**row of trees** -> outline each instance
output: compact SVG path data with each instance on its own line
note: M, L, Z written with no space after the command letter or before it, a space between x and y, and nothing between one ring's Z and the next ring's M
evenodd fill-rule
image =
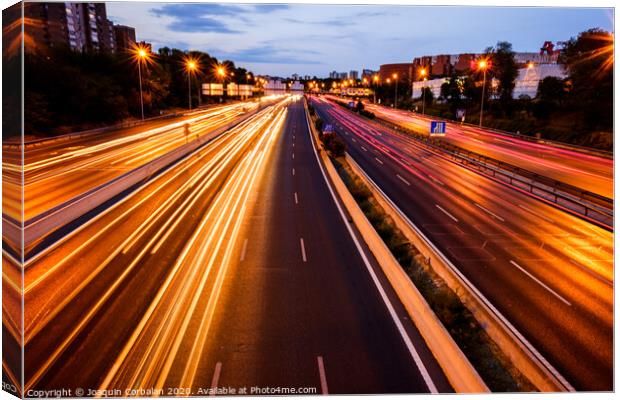
M493 49L487 49L487 54L492 66L487 72L487 83L492 82L491 78L495 78L498 86L488 85L485 94L485 100L491 117L496 119L521 117L532 118L539 122L548 122L552 117L565 118L568 114L572 115L573 127L579 130L611 130L613 123L613 35L598 29L591 29L566 42L560 53L558 61L566 69L567 78L547 77L540 81L535 99L525 95L517 99L512 98L518 71L511 45L502 41ZM463 75L451 77L442 85L440 99L448 105L452 117L458 108L470 111L479 110L482 95L481 75L480 71L472 70Z
M534 131L554 131L550 125L564 122L562 129L580 133L594 131L612 131L613 124L613 34L599 29L590 29L565 42L557 61L566 69L567 78L547 77L540 82L535 98L524 96L514 99L513 94L519 67L511 43L499 41L496 46L486 49L482 58L487 59L485 98L485 122L496 127L510 129L507 122L519 120L524 129ZM453 119L458 109L465 110L469 122L477 123L482 97L483 69L473 68L467 71L450 76L442 86L439 98L435 99L429 87L416 99L411 99L411 82L399 82L397 95L399 108L421 110L423 99L426 104L426 112ZM377 87L376 94L383 104L394 105L396 84L384 82Z
M89 128L113 123L128 118L139 118L141 114L137 61L132 54L84 53L58 48L44 54L26 54L24 66L25 133L43 136L55 135L64 131ZM188 56L197 61L197 69L191 74L192 100L193 105L220 100L202 97L200 91L200 82L221 82L224 78L216 73L215 66L222 66L226 72L226 82L234 81L240 83L246 83L248 70L238 67L231 61L220 62L205 52L187 52L166 47L160 49L142 69L142 80L145 117L154 116L178 108L188 108L188 81L186 63Z

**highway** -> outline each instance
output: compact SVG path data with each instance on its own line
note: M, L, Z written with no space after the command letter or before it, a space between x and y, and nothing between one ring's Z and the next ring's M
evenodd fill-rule
M89 390L136 389L135 394L149 395L139 390L154 389L158 395L206 395L205 390L226 387L279 387L317 393L394 393L449 392L453 390L375 262L331 195L313 149L300 99L288 97L263 110L180 161L68 236L25 268L25 377L27 390L79 387Z
M447 136L443 140L467 150L525 169L609 198L613 200L613 159L601 157L567 149L527 141L482 128L452 123L447 123ZM398 110L370 103L365 103L365 108L385 120L424 134L428 134L430 127L430 121L437 118L429 117L403 110Z
M257 102L239 102L228 105L214 107L168 121L149 122L143 126L117 130L104 134L96 134L70 139L27 145L24 151L23 183L24 197L24 220L27 221L62 203L88 191L156 158L184 144L188 141L207 134L222 126L239 118L244 114L259 107ZM15 145L3 150L4 161L3 168L4 179L10 191L18 194L20 183L19 171L20 165L13 160L19 159L19 150ZM19 200L12 197L3 197L3 215L19 222ZM185 123L189 128L185 132Z
M557 371L558 375L578 390L613 390L613 234L464 168L425 150L413 139L353 114L323 97L312 97L312 103L326 123L332 123L338 135L346 141L348 153L399 208L527 339Z

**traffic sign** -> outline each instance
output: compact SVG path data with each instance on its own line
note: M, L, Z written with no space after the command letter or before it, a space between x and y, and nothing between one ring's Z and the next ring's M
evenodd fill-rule
M431 121L430 132L430 136L433 137L438 137L445 136L446 134L446 122L444 121Z

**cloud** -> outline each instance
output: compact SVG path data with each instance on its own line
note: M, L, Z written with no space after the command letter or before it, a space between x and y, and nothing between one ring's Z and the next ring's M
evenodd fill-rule
M283 20L296 24L315 25L340 27L351 26L355 25L355 22L344 19L346 18L338 19L336 18L332 19L319 21L315 21L303 20L295 18L283 18Z
M322 61L304 59L303 56L311 52L307 50L288 49L284 49L269 45L263 45L233 52L218 52L214 51L218 56L218 58L235 60L233 61L238 62L272 64L322 64ZM312 51L313 54L317 54L317 52Z
M233 17L248 22L247 16L253 14L264 14L286 9L290 6L286 5L272 4L246 5L221 4L166 4L160 7L151 9L150 12L154 15L160 17L172 17L174 21L166 25L168 29L178 32L186 32L190 33L205 32L210 32L230 34L243 32L231 28L224 22L222 21L222 17Z

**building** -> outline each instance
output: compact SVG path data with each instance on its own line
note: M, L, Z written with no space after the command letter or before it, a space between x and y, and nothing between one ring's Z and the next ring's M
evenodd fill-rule
M376 71L369 69L363 69L362 72L362 79L366 78L366 79L370 81L377 71Z
M48 3L26 2L24 6L24 17L30 21L25 27L25 51L30 52L45 52L52 48L63 47L78 51L90 51L115 52L117 47L114 25L107 17L107 13L105 3L76 3L52 2ZM133 34L135 42L135 29Z
M397 63L393 64L385 64L380 66L379 77L382 82L388 78L393 79L394 74L397 74L399 81L404 81L402 80L410 81L413 79L414 67L414 63Z
M562 79L567 78L567 73L563 66L559 64L544 64L536 64L530 68L527 67L519 69L519 73L515 81L515 87L513 91L513 98L518 98L524 95L532 98L536 98L539 83L546 77L556 77Z
M358 71L355 70L351 70L349 73L348 78L350 79L357 80L359 78L359 74Z
M567 74L562 65L558 64L536 64L532 67L520 68L515 82L515 86L512 97L516 99L524 95L534 99L537 93L539 82L545 78L550 76L562 79L566 78ZM446 82L448 78L444 77L425 81L416 81L412 83L412 98L417 99L422 95L422 89L427 86L432 92L434 98L438 98L441 93L441 85ZM497 84L497 80L493 80L487 83L492 86Z
M295 92L303 92L304 88L304 85L297 80L296 80L290 84L290 91Z
M113 26L116 45L116 52L126 52L130 50L135 46L136 42L136 37L135 28L127 26L121 25L115 25Z

